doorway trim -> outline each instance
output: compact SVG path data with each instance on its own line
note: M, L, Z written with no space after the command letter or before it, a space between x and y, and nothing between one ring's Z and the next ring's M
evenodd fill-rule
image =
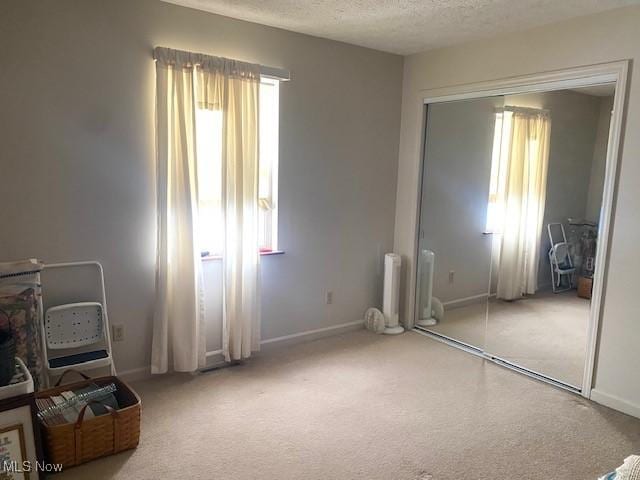
M580 392L583 397L591 398L599 333L599 327L602 310L609 254L613 208L615 200L617 172L620 159L620 143L622 132L629 66L629 60L617 61L495 80L423 90L423 117L417 202L416 228L414 240L413 278L412 293L410 297L412 311L410 328L414 327L418 314L418 274L420 222L426 134L426 105L432 104L494 96L553 91L583 87L606 83L615 83L615 92L607 148L602 203L599 221L598 246L596 254L593 287L587 333L587 342L582 386ZM519 371L522 367L512 369Z

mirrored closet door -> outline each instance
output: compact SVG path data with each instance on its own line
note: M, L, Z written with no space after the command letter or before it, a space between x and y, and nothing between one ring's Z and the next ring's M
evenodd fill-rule
M613 83L590 87L429 104L427 109L418 248L416 324L422 329L442 339L473 348L487 357L530 371L579 391L583 382L591 295L604 181L606 155L614 89Z
M483 351L485 343L487 305L492 253L492 237L485 232L496 110L504 105L502 96L463 101L434 104L427 109L426 134L423 169L418 261L418 316L416 323L439 335ZM444 316L431 313L442 309L446 312Z

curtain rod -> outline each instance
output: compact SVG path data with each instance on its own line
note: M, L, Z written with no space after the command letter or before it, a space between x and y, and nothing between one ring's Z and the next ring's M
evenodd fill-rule
M260 68L261 72L261 76L275 79L281 81L290 81L291 77L290 76L290 71L288 70L276 67L272 67L261 65Z
M291 78L290 71L286 69L278 67L265 66L260 64L260 73L263 77L275 79L281 81L290 81ZM205 57L212 57L212 55L205 54L192 52L182 51L174 49L166 49L168 50L172 50L176 52L199 55ZM155 48L153 53L152 51L152 56L154 56L154 61L157 61L154 54ZM156 47L156 49L160 49L165 47Z

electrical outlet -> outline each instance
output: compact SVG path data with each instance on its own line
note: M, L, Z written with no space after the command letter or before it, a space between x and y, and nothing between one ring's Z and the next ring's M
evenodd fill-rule
M325 297L325 301L327 305L329 305L333 303L333 292L331 291L327 291Z
M119 342L124 341L124 325L120 324L116 324L118 325L112 325L112 341L115 342Z
M449 283L454 283L455 277L455 271L451 270L449 273Z

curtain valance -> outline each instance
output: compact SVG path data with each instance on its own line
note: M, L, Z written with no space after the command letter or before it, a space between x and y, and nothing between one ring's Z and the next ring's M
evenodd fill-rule
M497 112L512 112L510 113L521 115L536 116L548 118L550 117L550 111L546 109L531 108L527 107L515 106L506 106L502 108L496 109Z
M261 65L220 57L162 47L156 47L154 50L154 57L158 67L163 68L174 67L172 68L191 69L196 68L201 71L220 74L228 78L260 79Z
M155 47L154 54L157 69L179 69L190 74L195 94L195 100L199 108L215 110L223 110L228 103L224 95L234 90L241 90L246 88L253 89L249 84L260 84L261 65L219 57L161 47Z

